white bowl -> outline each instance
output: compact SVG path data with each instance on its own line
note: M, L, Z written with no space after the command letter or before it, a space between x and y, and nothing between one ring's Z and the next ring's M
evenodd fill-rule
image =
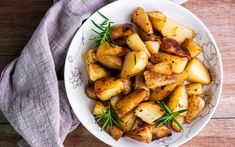
M69 101L76 115L84 126L96 137L111 146L122 146L120 147L129 146L141 147L146 146L179 146L187 141L197 134L207 123L213 114L219 101L220 95L221 95L223 74L222 68L222 64L219 50L214 39L209 31L205 26L194 14L182 7L172 2L160 0L119 0L103 7L99 11L116 23L125 23L130 22L130 17L133 12L138 6L142 7L147 11L161 10L161 11L170 18L184 25L194 29L196 33L195 41L204 47L204 51L200 57L204 62L210 71L212 78L212 82L209 86L205 86L206 94L204 98L206 101L206 105L198 118L193 123L186 125L183 131L179 133L175 133L171 136L154 141L149 144L142 143L126 137L121 138L120 140L116 141L109 135L105 131L101 132L99 127L95 122L94 116L92 114L92 109L94 105L94 101L90 100L85 94L84 89L87 84L88 79L85 70L84 62L81 55L87 50L95 46L93 41L89 40L91 37L96 35L90 29L95 27L91 24L91 19L100 24L102 20L98 13L94 13L81 27L77 32L72 41L67 54L65 66L65 81L66 89Z

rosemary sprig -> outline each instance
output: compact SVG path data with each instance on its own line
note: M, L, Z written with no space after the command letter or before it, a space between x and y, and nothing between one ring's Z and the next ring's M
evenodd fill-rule
M91 20L93 24L97 29L98 30L92 29L90 29L98 35L97 37L91 38L91 40L95 40L96 44L96 48L99 48L102 43L104 42L104 43L107 48L106 42L108 42L112 48L113 46L114 48L115 44L111 37L112 30L111 25L113 22L104 15L98 11L98 14L105 20L100 24L98 24L92 20Z
M96 123L100 122L101 120L105 121L102 127L101 126L101 131L105 130L106 131L109 126L113 124L114 124L118 127L121 128L120 124L122 121L118 116L116 113L116 110L109 104L106 108L106 110L101 114L97 116L96 116L95 120L96 118Z
M176 116L187 111L187 109L184 109L174 112L168 108L164 102L160 101L158 104L161 106L166 113L165 115L159 118L154 121L155 123L159 123L158 126L162 126L160 125L165 124L169 127L170 125L170 121L173 120L181 129L183 128L181 123L176 119Z

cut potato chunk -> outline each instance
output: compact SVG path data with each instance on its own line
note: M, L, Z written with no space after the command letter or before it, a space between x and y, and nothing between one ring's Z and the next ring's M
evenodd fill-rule
M171 92L177 87L177 83L172 83L174 84L170 84L162 87L159 87L153 90L152 94L151 92L150 100L157 101L163 100L165 98L170 95Z
M159 11L154 11L152 12L147 12L147 16L148 15L150 20L152 23L153 27L156 31L161 32L161 31L165 24L166 20L167 19L165 15Z
M96 56L113 56L122 57L126 55L128 51L128 49L121 47L117 45L112 46L107 42L103 42L98 49L96 54L98 55Z
M149 66L148 65L148 70L151 71L156 72L160 74L167 75L171 75L172 73L172 66L171 62L162 62L157 64Z
M132 23L134 23L141 29L146 33L148 34L152 34L154 32L153 29L152 25L149 19L147 14L145 12L143 8L139 7L138 7L133 14L131 20Z
M188 50L192 58L197 56L198 55L203 51L203 49L200 45L193 41L193 39L187 39L183 42L182 46Z
M188 107L188 97L186 91L185 86L180 86L178 87L177 87L169 98L168 101L167 105L171 111L172 110L173 112L178 111L183 109L187 109ZM179 114L181 116L185 116L186 114L186 112Z
M202 95L203 93L203 89L201 84L199 83L194 83L186 85L186 91L188 95Z
M127 114L122 118L121 117L122 122L120 124L121 127L124 133L125 132L130 131L133 127L135 123L136 119L135 113L133 111Z
M208 70L203 63L199 58L196 57L192 59L188 64L185 70L186 71L188 75L187 76L187 81L192 82L204 84L210 84L211 82L211 78Z
M121 117L122 117L133 110L137 105L143 101L148 99L149 97L149 91L142 89L138 90L137 90L130 94L126 96L117 102L116 106L117 112L120 118Z
M131 34L134 33L134 29L132 25L133 24L115 24L117 25L113 25L112 28L111 38L114 40L115 39L122 38Z
M140 29L138 29L138 33L140 37L143 41L156 41L161 42L161 37L154 33L150 34L145 33L145 32Z
M93 110L93 114L95 115L99 115L106 111L106 107L100 102L96 102L96 103Z
M132 80L129 78L124 78L120 80L123 82L124 88L123 92L122 92L124 95L129 94L132 90Z
M205 105L205 102L200 96L196 95L192 95L189 100L189 105L188 110L186 116L186 121L189 123L191 123L199 114L203 109Z
M165 137L171 136L172 135L171 130L172 129L170 129L165 125L157 126L154 124L146 124L148 125L144 125L146 126L151 130L153 139L159 139Z
M115 44L119 46L123 46L121 47L127 46L127 37L122 37L124 38L121 38L114 40Z
M134 89L136 90L141 89L149 90L149 89L146 85L143 75L142 71L141 73L137 74L135 77Z
M116 95L118 96L115 96L110 99L110 104L111 102L112 107L116 109L116 106L117 102L123 97L120 95Z
M136 117L135 123L134 124L132 128L132 130L134 130L141 127L144 123L140 118Z
M177 78L177 82L178 86L183 85L184 85L185 82L187 78L187 72L184 71L178 74L175 74L175 75Z
M182 130L181 127L178 126L175 122L176 121L171 121L171 125L172 127L176 132L180 132ZM181 124L183 124L185 121L185 117L183 116L176 116L177 121Z
M102 64L104 66L112 69L121 70L122 68L123 62L122 58L121 58L117 56L101 56L97 55L96 57L97 57L98 62Z
M94 82L94 89L96 94L99 99L103 101L108 101L106 100L112 99L110 98L119 94L124 90L124 86L121 80L110 77L105 77L107 78L103 78L98 80Z
M184 57L180 57L176 56L161 52L158 52L158 53L151 56L151 61L155 63L158 63L167 61L171 62L172 66L172 72L175 73L179 73L183 72L188 61L188 59Z
M122 136L123 135L123 131L121 129L114 125L110 125L107 129L107 133L111 135L115 140L119 140Z
M177 81L177 77L174 75L168 76L156 73L156 72L149 71L145 71L144 74L145 81L148 88L149 87L150 89L154 89L158 87L164 86L169 84L176 83Z
M135 140L146 143L150 143L152 139L152 133L150 129L148 129L150 128L146 126L144 127L138 128L134 130L127 132L126 135L127 136Z
M142 41L138 35L139 34L134 33L134 34L128 36L127 39L127 44L130 48L131 49L134 51L144 51L148 56L149 57L151 56L143 41Z
M157 104L150 102L144 102L140 104L136 107L135 111L135 115L140 118L145 122L149 124L154 124L154 121L164 115L165 111Z
M89 85L88 84L85 88L86 95L93 100L98 99L98 98L95 93L94 89L95 88Z
M137 74L144 70L146 66L148 61L148 57L146 53L143 51L134 51L136 52L131 52L127 53L127 56L126 54L122 70L121 71L121 78L128 78Z
M160 42L156 41L147 41L144 43L146 47L151 54L154 54L158 53L160 46Z

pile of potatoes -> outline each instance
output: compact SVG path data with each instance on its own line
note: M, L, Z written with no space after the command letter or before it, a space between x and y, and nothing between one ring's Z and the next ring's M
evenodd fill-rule
M177 111L183 109L188 109L188 111L177 116L177 120L183 124L192 122L199 114L202 110L205 104L203 97L203 85L211 83L210 73L203 63L197 56L204 50L200 45L193 41L195 35L194 31L168 18L162 13L158 11L150 12L145 12L143 8L138 7L131 16L131 23L123 24L119 24L112 26L112 32L111 37L115 43L114 48L108 43L102 43L97 50L91 49L86 52L83 56L85 61L87 73L89 78L89 85L87 85L85 90L88 97L96 101L93 113L96 116L103 113L107 104L111 104L123 122L121 124L121 128L114 125L109 126L107 131L113 138L117 140L122 136L126 136L142 142L149 143L153 140L172 135L171 131L181 131L181 128L172 121L170 129L165 125L158 127L153 121L164 115L165 111L155 102L164 101L172 111ZM137 26L137 30L134 29L133 24Z

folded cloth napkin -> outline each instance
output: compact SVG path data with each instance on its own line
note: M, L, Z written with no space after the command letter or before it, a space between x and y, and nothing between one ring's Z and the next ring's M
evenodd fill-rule
M67 134L77 126L79 120L74 116L67 99L63 81L58 81L58 74L63 67L64 62L67 50L72 38L84 19L90 16L95 11L110 1L107 0L60 0L54 2L54 5L50 8L27 44L24 48L20 56L10 63L1 74L0 83L0 108L5 116L17 132L24 138L19 142L19 146L48 147L58 147L63 146L63 142Z

